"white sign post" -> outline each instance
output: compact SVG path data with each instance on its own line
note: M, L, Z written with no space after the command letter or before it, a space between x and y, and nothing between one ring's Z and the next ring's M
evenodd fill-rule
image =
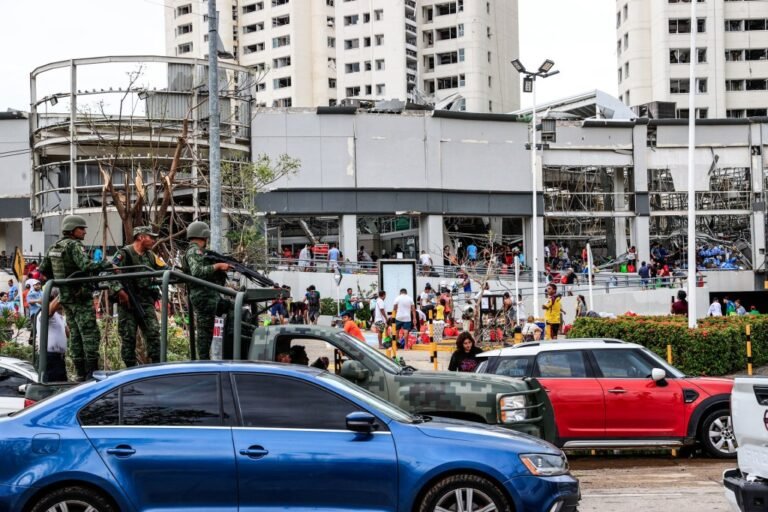
M520 321L519 286L519 256L515 256L514 259L515 285L515 295L514 302L516 305L516 324L519 325Z
M591 247L588 242L586 246L587 250L588 278L589 310L594 310L593 295L593 287L592 283L593 273L593 263L592 256Z
M342 275L338 267L336 267L334 273L334 281L336 285L337 297L337 317L340 316L340 284L342 280Z

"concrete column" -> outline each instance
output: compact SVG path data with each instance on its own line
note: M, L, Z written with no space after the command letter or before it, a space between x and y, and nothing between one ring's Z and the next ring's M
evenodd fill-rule
M524 253L526 266L532 267L533 263L532 258L532 242L534 225L538 232L538 250L539 270L541 273L544 269L545 258L544 260L544 217L538 217L537 222L534 223L530 217L524 219L523 223L524 229Z
M490 230L494 236L493 241L496 243L501 243L503 232L503 217L490 217Z
M757 269L765 266L766 259L765 248L766 243L765 220L765 212L761 210L762 211L754 211L750 219L752 236L752 268Z
M343 215L340 217L339 228L339 238L340 240L339 247L342 252L345 259L349 259L351 261L357 261L357 253L358 249L357 242L357 215ZM367 250L370 254L372 248L367 248Z
M431 256L434 265L441 266L443 262L442 255L442 250L444 246L444 227L442 215L425 215L420 218L419 239L419 255L423 249Z
M632 219L631 229L633 242L637 250L638 263L643 261L650 262L650 242L649 223L650 217L646 216L637 216Z

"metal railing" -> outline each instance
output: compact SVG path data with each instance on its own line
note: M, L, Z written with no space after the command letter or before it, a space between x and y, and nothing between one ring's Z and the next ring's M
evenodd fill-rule
M185 283L202 286L234 298L234 308L233 359L240 359L242 355L242 346L241 342L243 322L242 318L244 305L247 299L251 301L271 300L280 296L283 291L270 289L263 290L259 297L255 297L246 290L236 290L208 282L172 269L160 271L143 266L133 266L129 267L121 267L119 271L128 273L117 273L97 276L77 277L70 277L63 279L49 279L44 286L40 316L40 324L39 363L38 370L40 382L44 382L44 376L47 366L48 328L50 296L52 289L56 286L78 284L82 285L113 281L149 278L161 281L160 363L166 361L168 342L168 324L169 288L171 284Z

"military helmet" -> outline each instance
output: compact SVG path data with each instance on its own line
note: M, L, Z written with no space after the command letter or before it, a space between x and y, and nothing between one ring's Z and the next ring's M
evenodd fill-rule
M190 224L187 228L187 239L192 239L196 238L205 239L210 239L210 230L209 226L205 222L199 221L195 221Z
M77 228L87 228L87 223L83 216L77 215L69 215L64 218L62 222L61 229L62 233L67 233L72 231Z

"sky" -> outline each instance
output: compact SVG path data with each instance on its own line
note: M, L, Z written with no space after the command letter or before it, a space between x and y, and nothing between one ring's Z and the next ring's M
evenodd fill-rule
M1 62L0 111L10 109L29 110L29 73L36 67L47 63L74 58L110 55L161 55L165 54L164 29L164 11L168 8L163 0L0 0L6 22L0 33ZM547 58L553 60L560 74L537 83L537 99L540 103L597 89L616 95L615 0L519 0L520 32L520 60L529 68L535 69ZM530 106L531 96L521 93L521 106Z

